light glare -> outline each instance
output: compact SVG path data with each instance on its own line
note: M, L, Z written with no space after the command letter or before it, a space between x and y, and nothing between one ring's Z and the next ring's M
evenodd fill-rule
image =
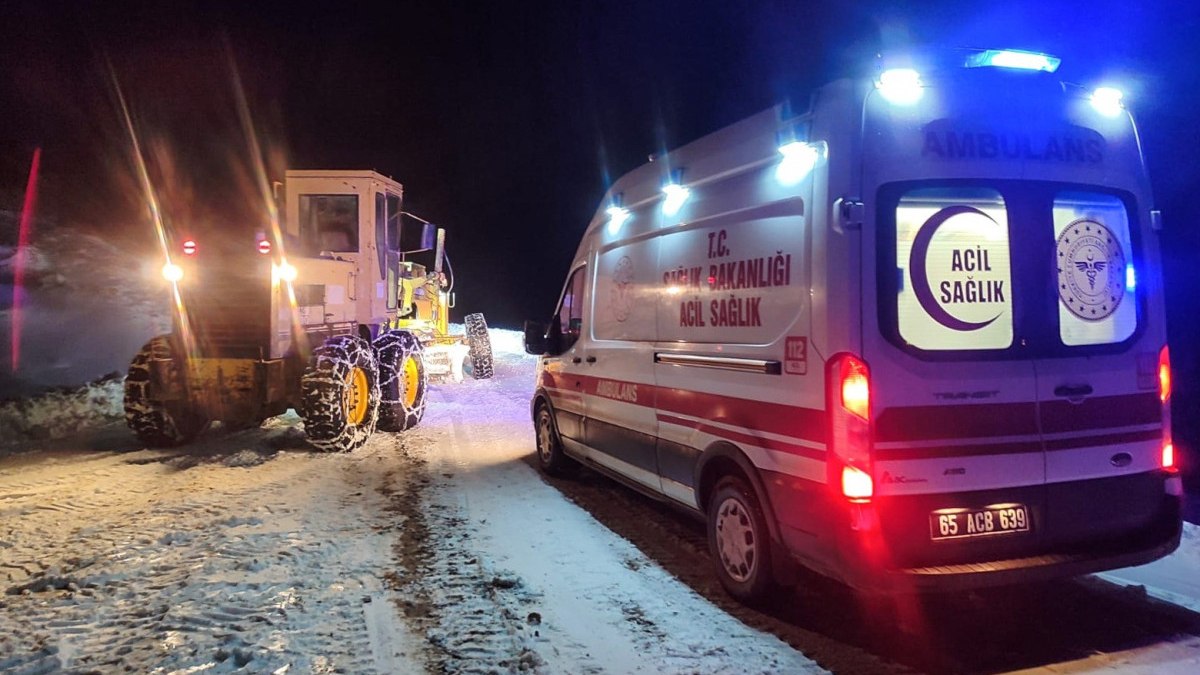
M797 141L793 141L779 147L779 151L783 156L776 170L776 179L784 185L793 185L801 181L812 171L818 159L818 152L813 146Z
M673 183L663 186L662 191L665 196L662 207L664 215L672 216L676 214L689 197L691 192L689 188L679 184Z
M916 70L907 68L890 69L882 72L876 85L883 97L892 104L904 106L915 104L923 95L923 86L920 75Z
M178 265L168 261L162 268L162 274L165 279L170 282L175 283L179 282L183 277L183 269Z
M1110 87L1100 87L1095 89L1090 98L1091 104L1098 112L1106 117L1114 118L1120 115L1123 109L1123 92L1117 89Z
M1127 291L1131 292L1135 290L1137 282L1136 275L1136 271L1132 264L1127 264L1125 272L1125 283Z
M617 206L611 206L605 211L610 217L608 225L608 232L613 235L617 234L620 230L622 226L631 216L630 212L625 208Z
M272 266L273 275L277 281L281 280L289 283L294 281L297 277L297 269L285 260Z
M873 495L873 480L869 474L853 466L844 466L842 473L842 489L844 497L855 500L870 500Z

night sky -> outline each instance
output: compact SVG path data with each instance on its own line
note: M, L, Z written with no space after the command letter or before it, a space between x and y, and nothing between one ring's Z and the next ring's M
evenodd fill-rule
M1088 85L1111 83L1123 88L1140 123L1158 204L1165 214L1169 315L1172 349L1184 401L1195 400L1196 344L1200 343L1197 207L1200 86L1200 11L1194 2L815 2L675 2L503 2L275 3L148 3L136 10L119 3L10 2L0 12L0 209L17 209L33 148L43 147L43 214L105 230L150 227L132 189L131 163L114 96L113 75L119 81L147 148L169 219L258 229L248 180L252 164L237 119L229 55L238 68L273 176L288 168L373 168L405 184L407 209L448 228L448 248L457 273L458 312L484 311L494 325L517 328L523 319L549 315L580 234L609 182L647 159L787 98L803 110L813 87L836 77L866 72L876 51L919 45L1022 48L1048 51L1063 57L1062 78Z

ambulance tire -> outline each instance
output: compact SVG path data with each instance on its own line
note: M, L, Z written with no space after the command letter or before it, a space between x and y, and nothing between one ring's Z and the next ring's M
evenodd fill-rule
M381 397L378 424L378 430L390 432L404 431L416 426L422 419L426 404L428 377L423 354L423 347L418 338L408 331L388 331L379 336L373 344L378 359Z
M374 353L368 341L356 336L342 335L328 338L324 344L314 350L311 360L301 380L301 401L300 412L309 442L317 449L330 452L349 452L363 445L375 430L378 420L380 401L379 373Z
M536 444L538 465L541 470L548 475L556 477L563 477L573 475L578 467L576 461L565 454L556 426L553 413L548 404L543 403L538 406L535 421Z
M474 379L490 379L494 374L493 352L486 322L482 313L467 314L464 318L466 337L469 349L468 353L471 370L471 374Z
M173 402L152 398L151 385L151 361L158 359L172 359L172 365L176 369L175 380L180 381L179 361L174 359L174 349L169 335L162 335L150 339L133 358L124 385L124 413L127 424L141 442L151 447L175 447L191 441L207 426L209 421L199 414L187 409L187 401Z
M729 594L741 602L752 604L764 601L776 585L773 573L770 535L762 507L753 487L740 476L728 475L719 480L710 498L706 515L709 546L718 578Z

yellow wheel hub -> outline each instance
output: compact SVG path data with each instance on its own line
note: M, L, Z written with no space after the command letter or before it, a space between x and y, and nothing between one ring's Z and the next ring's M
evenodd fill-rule
M370 398L367 376L364 370L358 367L353 367L346 379L344 406L347 422L351 425L360 425L366 417Z
M402 366L402 371L404 386L403 401L405 409L410 409L416 404L417 400L419 384L419 371L415 356L406 356Z

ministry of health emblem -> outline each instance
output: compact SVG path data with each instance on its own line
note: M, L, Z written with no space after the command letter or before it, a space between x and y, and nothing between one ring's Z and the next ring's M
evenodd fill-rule
M1126 257L1120 242L1106 226L1096 221L1081 219L1070 224L1058 237L1056 249L1059 297L1061 301L1074 316L1086 321L1099 321L1107 318L1115 312L1125 294Z

